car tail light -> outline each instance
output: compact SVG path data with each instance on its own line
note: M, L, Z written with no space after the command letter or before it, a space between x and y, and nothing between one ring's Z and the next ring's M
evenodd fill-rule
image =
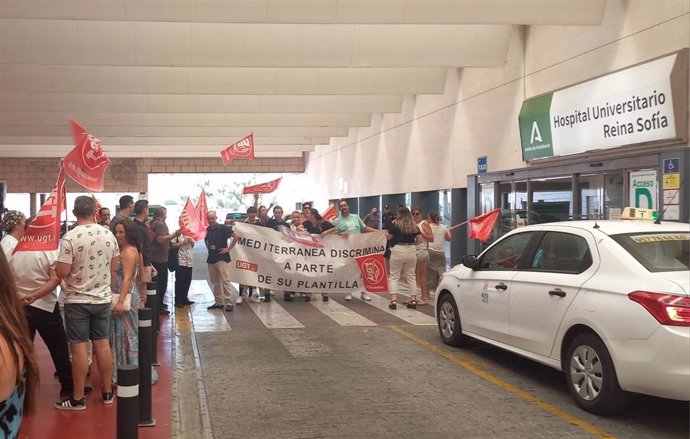
M630 299L640 304L658 321L663 325L678 326L690 326L690 297L686 296L672 295L640 291L636 291L628 294Z

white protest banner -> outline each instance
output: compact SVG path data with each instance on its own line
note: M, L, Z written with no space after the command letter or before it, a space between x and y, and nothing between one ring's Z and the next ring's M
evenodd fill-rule
M368 233L344 237L334 234L322 238L316 237L323 246L306 245L295 241L288 236L269 228L240 223L236 223L232 230L241 237L231 252L230 277L234 282L282 291L302 292L348 293L365 290L359 266L356 261L357 257L384 253L386 241L385 231Z

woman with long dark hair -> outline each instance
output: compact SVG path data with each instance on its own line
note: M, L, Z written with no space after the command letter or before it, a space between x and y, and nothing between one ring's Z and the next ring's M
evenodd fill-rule
M141 302L145 297L140 297L136 282L139 263L139 247L137 226L128 218L124 218L115 225L115 236L120 249L120 254L117 269L117 276L111 277L111 288L114 294L119 294L119 300L113 303L113 308L111 320L110 344L112 352L113 365L112 370L114 384L116 380L116 374L118 367L129 365L138 366L138 310Z
M410 298L406 307L416 309L417 303L417 285L416 281L415 268L417 260L415 243L416 244L422 240L420 228L416 225L408 208L403 206L398 208L397 217L387 232L387 237L392 243L390 262L389 287L391 295L391 300L389 306L390 309L397 309L397 295L399 291L398 284L401 274L404 275L408 286Z
M28 327L24 310L21 304L11 270L3 252L0 252L0 433L4 438L12 439L17 437L23 415L33 413L34 404L39 377L38 368L34 354L33 345L29 336Z

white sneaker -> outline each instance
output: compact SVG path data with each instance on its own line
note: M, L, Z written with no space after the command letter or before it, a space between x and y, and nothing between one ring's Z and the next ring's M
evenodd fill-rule
M372 300L370 296L365 292L361 292L361 299L365 301L370 301Z
M235 302L237 305L241 305L243 301L243 297L240 295L239 295L236 300Z
M352 296L351 294L347 294L345 297L346 302L347 301L351 301L352 300Z

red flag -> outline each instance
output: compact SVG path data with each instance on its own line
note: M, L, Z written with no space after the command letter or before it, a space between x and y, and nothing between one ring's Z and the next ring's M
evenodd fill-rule
M75 146L64 158L64 166L66 175L67 175L79 184L92 191L99 192L103 191L105 171L111 162L109 158L103 154L101 141L89 134L84 128L74 121L70 119L70 123Z
M180 215L178 223L181 231L184 236L193 238L195 242L204 239L206 234L206 229L201 222L191 201L188 197L185 205Z
M198 200L195 206L196 211L199 219L205 228L208 227L208 222L207 218L208 210L206 196L205 191L202 187L202 190Z
M94 200L95 208L94 217L94 221L99 224L101 220L100 211L102 207L102 206L95 196L92 196Z
M495 209L487 213L470 219L469 221L469 231L470 239L478 239L484 242L488 240L492 230L500 214L500 209Z
M36 217L31 223L15 248L14 252L44 250L55 250L58 248L60 236L60 217L62 212L66 207L65 176L64 168L61 163L57 181L54 188L49 197L42 206Z
M337 217L337 213L334 204L330 204L328 208L323 212L322 216L324 220L331 222L335 221Z
M254 146L253 133L251 133L237 142L228 146L220 152L224 165L228 165L233 159L247 159L254 160Z
M243 194L265 194L274 192L278 187L283 177L278 178L278 179L264 183L252 186L248 186L243 189Z
M365 256L357 257L356 261L360 269L362 278L364 282L364 287L366 291L377 293L387 292L388 291L387 275L385 267L384 256L382 253L378 253Z

